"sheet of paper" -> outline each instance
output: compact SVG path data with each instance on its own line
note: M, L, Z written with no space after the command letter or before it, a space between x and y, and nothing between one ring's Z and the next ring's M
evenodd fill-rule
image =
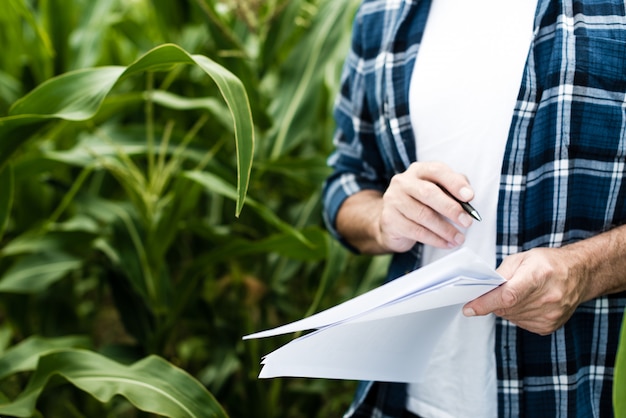
M260 338L313 329L317 329L353 318L390 303L393 303L417 293L431 291L438 286L447 286L452 281L458 280L462 277L468 278L470 284L474 282L498 285L504 281L500 276L471 250L463 248L439 260L405 275L370 291L329 309L295 322L269 330L247 335L244 339ZM436 303L428 303L424 307L417 305L412 306L412 310L430 309L434 307L454 304L460 302L453 300L437 300Z
M457 305L427 311L408 314L400 318L396 317L379 319L365 322L347 323L322 329L294 340L263 358L260 378L287 377L301 377L358 380L397 381L409 382L417 380L427 364L423 359L428 359L439 338L440 330L445 328L461 307Z
M505 281L495 271L468 249L461 249L431 264L341 304L312 316L277 328L245 336L244 339L268 337L286 333L316 329L316 331L292 341L264 357L260 377L291 376L409 382L419 376L439 338L447 325L460 311L462 305L498 286Z

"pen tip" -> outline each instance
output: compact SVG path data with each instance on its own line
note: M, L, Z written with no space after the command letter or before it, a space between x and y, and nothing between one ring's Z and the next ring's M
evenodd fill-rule
M481 221L482 221L482 219L480 215L479 215L477 211L473 211L471 214L476 220Z

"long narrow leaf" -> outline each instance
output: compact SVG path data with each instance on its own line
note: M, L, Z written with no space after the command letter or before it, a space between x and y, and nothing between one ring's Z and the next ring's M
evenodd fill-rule
M342 61L331 59L336 55L345 56L350 33L349 28L355 11L360 1L356 0L351 0L346 2L327 1L322 4L311 29L303 39L300 47L293 50L288 61L286 73L282 75L280 94L276 95L272 106L275 120L281 121L276 127L271 143L273 144L270 159L274 160L283 155L302 135L314 120L315 112L311 111L314 100L319 99L319 91L324 87L326 66Z
M0 413L4 416L28 417L32 416L38 398L51 378L58 375L102 402L108 402L116 395L121 395L140 410L170 417L225 418L226 414L211 394L193 377L159 357L151 356L129 366L122 365L94 352L75 349L67 349L52 352L41 357L36 370L24 391L12 403L0 405Z
M51 119L56 118L75 121L86 120L94 116L102 102L125 71L125 67L115 66L108 66L74 71L46 81L15 103L10 110L11 116L24 115L37 115L41 118Z
M155 103L166 107L179 110L204 109L210 112L213 117L217 119L226 127L233 125L232 117L224 106L223 103L212 97L192 98L183 97L166 91L157 90L145 95Z
M318 311L322 298L326 293L328 284L332 282L333 278L338 277L345 266L347 259L347 253L336 240L327 235L326 237L327 251L327 256L324 271L319 281L318 287L315 296L304 317L308 317Z
M36 254L30 254L22 258L8 271L4 274L0 283L0 292L21 293L34 294L42 291L52 284L65 276L72 271L77 269L81 266L83 262L80 258L58 251L49 251L51 252Z
M69 336L54 338L44 338L36 336L29 338L10 348L0 357L0 380L17 372L31 371L36 369L39 358L43 355L54 350L90 346L89 338L84 336Z
M217 85L233 117L233 124L236 143L238 168L237 203L236 216L241 212L247 191L251 169L254 150L254 128L247 93L241 81L229 71L205 56L199 55L191 55L176 45L166 44L155 48L145 54L128 67L110 66L73 71L49 80L19 100L12 106L9 117L0 118L0 169L4 166L15 151L38 129L46 122L55 119L60 119L77 121L90 119L96 114L102 103L117 82L121 79L146 72L165 69L177 64L195 65L204 71Z
M6 165L0 172L0 241L2 238L9 219L14 197L14 185L13 170L11 165Z
M616 360L614 376L613 395L613 401L615 417L622 418L626 417L626 320L622 323L619 346ZM626 318L626 312L624 318L625 320Z
M228 259L235 259L244 257L252 254L273 253L278 254L283 257L307 262L323 260L326 253L327 241L327 235L324 231L317 227L311 227L302 231L302 234L307 241L305 242L289 233L280 233L272 235L265 239L252 241L251 240L232 238L198 257L195 264L200 265L205 265L222 261Z
M195 171L189 171L184 174L185 177L198 183L203 186L206 190L216 193L224 197L235 200L237 196L235 189L223 179L211 173ZM268 208L264 206L260 203L248 197L248 205L262 218L271 225L282 231L290 234L306 245L313 246L301 232L282 220L273 212Z

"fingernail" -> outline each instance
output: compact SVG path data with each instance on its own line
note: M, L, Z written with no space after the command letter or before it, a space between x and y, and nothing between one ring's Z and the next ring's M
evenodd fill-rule
M468 307L463 309L463 314L467 317L471 317L476 316L476 315L475 311L471 308Z
M453 241L448 242L448 248L452 249L456 248L464 243L465 239L464 235L460 233L458 233L454 236Z
M474 195L473 191L469 188L468 187L464 187L459 191L459 195L460 194L462 199L467 202L468 201L472 199Z
M458 218L459 224L464 227L467 228L472 225L472 218L466 213L462 213Z

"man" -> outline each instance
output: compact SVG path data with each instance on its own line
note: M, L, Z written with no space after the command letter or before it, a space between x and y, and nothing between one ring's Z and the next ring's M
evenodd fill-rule
M364 0L355 19L352 48L346 61L341 92L336 105L336 150L329 161L334 170L324 186L325 217L330 230L350 248L368 254L394 253L388 276L390 280L465 245L494 264L507 283L466 305L438 347L425 376L419 376L409 384L363 382L347 416L500 417L568 417L611 416L612 372L626 298L626 189L626 2L613 0L474 0ZM482 213L483 222L472 221L456 201L470 201Z

